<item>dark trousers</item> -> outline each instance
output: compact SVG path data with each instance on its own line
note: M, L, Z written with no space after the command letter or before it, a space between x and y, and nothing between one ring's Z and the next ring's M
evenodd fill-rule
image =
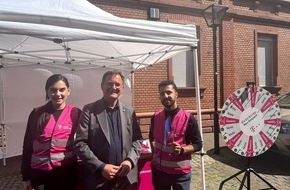
M77 186L77 168L75 164L71 164L69 165L58 167L54 167L52 170L48 171L33 169L32 169L31 173L31 177L32 185L35 190L75 190Z
M131 185L127 178L128 177L117 177L114 179L109 181L109 180L104 183L101 187L97 188L97 190L129 190Z
M81 165L81 168L80 172L81 176L82 176L81 181L83 181L83 189L81 190L136 190L138 185L137 183L131 184L128 179L127 177L116 177L115 179L111 180L106 180L102 175L100 171L94 173L85 165Z
M171 190L171 186L173 190L190 190L191 176L191 172L190 172L187 174L168 174L164 172L158 170L153 167L151 167L152 171L152 182L155 190Z

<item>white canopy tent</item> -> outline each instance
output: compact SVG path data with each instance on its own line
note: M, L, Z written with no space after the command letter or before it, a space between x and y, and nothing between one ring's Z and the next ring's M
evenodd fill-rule
M5 125L7 141L7 157L18 155L22 154L22 144L28 116L32 108L44 104L45 95L44 87L47 77L53 73L62 73L68 77L73 92L68 101L81 108L86 103L93 101L101 97L100 82L102 75L106 70L121 70L128 79L123 99L127 104L131 104L132 100L130 80L132 71L166 60L179 53L192 49L194 53L198 119L200 128L202 128L200 109L198 68L196 48L197 46L196 29L194 25L186 25L131 19L119 18L98 8L85 0L24 0L1 0L0 5L0 95L0 122ZM203 159L201 155L201 161L203 166Z

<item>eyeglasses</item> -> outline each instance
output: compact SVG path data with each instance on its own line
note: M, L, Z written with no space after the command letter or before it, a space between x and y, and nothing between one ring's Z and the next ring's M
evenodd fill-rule
M119 89L122 85L120 83L116 83L108 82L106 85L110 88L114 88Z

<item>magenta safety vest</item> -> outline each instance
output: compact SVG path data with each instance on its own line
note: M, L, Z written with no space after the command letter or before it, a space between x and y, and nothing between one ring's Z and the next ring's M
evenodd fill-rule
M33 141L33 152L31 160L31 168L45 170L47 171L52 169L55 166L61 166L64 164L68 164L74 162L74 157L75 158L73 149L73 145L74 135L77 125L78 121L78 115L79 113L77 109L70 105L67 105L61 114L57 122L55 120L52 114L50 114L50 117L41 135Z
M155 143L153 157L151 164L155 168L166 173L171 174L187 174L191 169L191 155L175 155L174 150L172 143L173 141L178 142L182 146L186 146L184 139L185 132L188 122L190 114L184 110L180 109L180 111L176 114L171 122L171 130L169 134L168 133L168 138L166 144L164 144L165 126L165 115L164 110L159 111L155 113L154 121L153 138Z

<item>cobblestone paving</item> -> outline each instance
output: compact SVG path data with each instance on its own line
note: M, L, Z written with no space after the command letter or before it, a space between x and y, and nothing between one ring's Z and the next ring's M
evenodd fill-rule
M21 185L21 179L22 179L20 175L14 175L10 176L4 177L0 179L0 190L22 190Z
M278 190L290 190L290 157L282 156L272 152L268 151L261 155L254 157L249 160L245 157L240 156L232 151L227 147L225 146L224 142L219 141L221 146L219 155L214 154L213 139L213 133L208 134L204 134L204 144L207 154L203 158L204 160L205 186L207 190L215 190L219 189L226 190L236 190L240 189L241 181L245 173L243 169L251 168L255 171L250 173L250 190L271 189L266 183L267 182L270 184ZM192 190L202 190L201 159L199 155L194 155L193 158L192 182L191 187ZM241 174L229 180L225 180L239 172L241 172ZM257 177L254 172L261 176L266 182ZM247 189L247 182L246 180L245 185L242 189ZM250 167L247 166L250 161ZM224 180L223 187L221 184Z
M228 178L248 167L248 159L238 155L233 152L226 146L222 140L219 141L220 147L220 154L214 154L214 137L213 133L206 133L204 136L204 146L207 153L203 158L205 179L205 189L210 190L239 190L244 173L243 172L235 178L225 181ZM250 161L251 167L255 172L278 190L290 190L290 157L287 157L279 155L270 151L268 151L263 154L252 158ZM19 175L20 163L20 157L15 157L7 159L7 166L5 167L0 166L0 190L21 190L21 176ZM191 190L203 190L202 185L201 162L200 155L193 155L192 164L193 162L192 177ZM250 182L251 190L269 189L269 186L255 175L254 173L250 172ZM222 188L220 188L221 184L224 181ZM242 188L247 190L247 186ZM244 185L248 185L246 181ZM141 190L147 190L146 188Z

